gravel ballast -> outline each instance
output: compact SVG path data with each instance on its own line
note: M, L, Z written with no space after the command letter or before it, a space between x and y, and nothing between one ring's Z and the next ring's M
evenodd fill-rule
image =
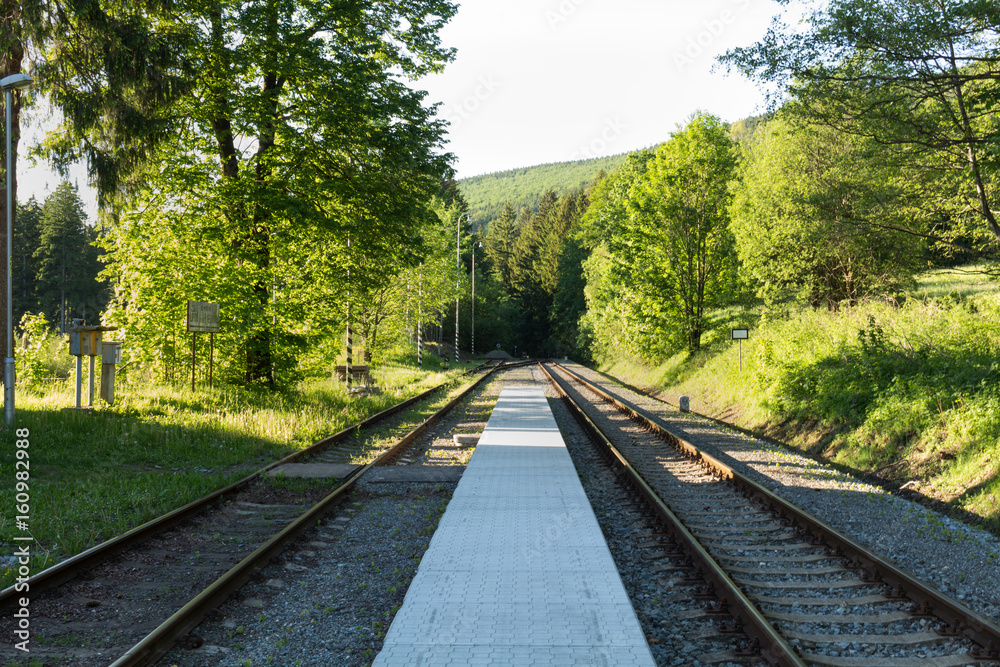
M621 399L658 418L661 424L705 451L744 473L773 492L806 510L843 533L970 607L1000 624L1000 540L988 532L970 526L773 443L754 438L734 428L727 428L693 413L682 413L671 406L608 381L606 377L579 365L567 364L570 369L593 381Z
M370 665L412 578L455 484L369 483L362 481L345 504L302 538L194 632L186 647L167 656L160 664L184 666L293 665ZM757 440L625 389L578 365L571 369L597 381L637 407L656 414L664 425L857 540L988 616L1000 620L1000 540L773 444ZM658 665L728 665L734 638L720 635L715 621L704 612L706 601L694 599L693 586L670 559L656 556L656 535L561 403L552 399L553 410ZM468 411L461 410L434 429L412 461L424 465L463 465L474 448L456 448L452 434L480 432L502 386L525 384L545 386L548 397L556 396L539 370L527 367L488 383Z

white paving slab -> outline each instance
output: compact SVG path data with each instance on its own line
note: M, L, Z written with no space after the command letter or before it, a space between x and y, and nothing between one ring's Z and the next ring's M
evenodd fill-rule
M520 387L504 389L394 620L372 667L470 665L622 665L651 666L655 664L612 558L541 389Z

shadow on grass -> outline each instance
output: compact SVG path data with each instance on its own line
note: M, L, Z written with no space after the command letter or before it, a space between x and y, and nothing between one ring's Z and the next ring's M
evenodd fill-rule
M0 542L12 545L14 536L29 534L34 538L34 551L54 561L68 557L220 488L296 448L292 442L247 434L219 421L180 418L181 423L161 421L154 410L144 415L134 410L121 411L25 408L17 409L17 428L28 430L28 480L28 505L30 509L27 531L20 529L9 512L0 517ZM15 462L12 454L0 461L0 479L11 481L0 485L0 501L7 507L15 506ZM14 452L14 432L4 432L4 451ZM13 574L0 567L0 588L12 583ZM179 410L195 410L200 401L177 401Z

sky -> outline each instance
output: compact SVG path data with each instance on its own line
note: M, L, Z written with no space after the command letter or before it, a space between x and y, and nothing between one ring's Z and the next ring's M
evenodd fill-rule
M747 80L716 65L716 56L735 46L751 45L760 39L780 7L767 0L506 0L466 0L441 34L444 45L457 48L457 58L441 73L416 82L429 93L428 99L442 104L440 114L451 122L449 150L457 157L455 167L460 178L532 165L617 154L662 143L696 111L705 111L731 122L763 111L764 94Z
M659 144L697 111L706 111L730 122L764 111L764 95L751 82L716 65L716 56L733 47L758 42L780 8L770 0L465 0L441 33L443 45L457 49L456 59L441 72L410 84L428 92L428 103L440 103L439 115L450 121L448 150L454 154L458 178L541 164L617 154ZM19 170L19 199L45 199L62 180L43 161L32 167L23 161ZM84 167L77 165L68 178L77 185L92 221L96 216L95 194L88 186ZM23 149L39 141L47 119L43 110L35 110L36 118L25 118Z

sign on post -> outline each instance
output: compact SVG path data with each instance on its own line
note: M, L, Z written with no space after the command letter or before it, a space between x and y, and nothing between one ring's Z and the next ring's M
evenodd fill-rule
M192 333L192 374L191 387L193 392L195 388L196 342L196 333L210 333L210 361L209 386L212 387L214 362L214 333L220 332L220 311L218 303L200 302L187 300L187 331Z
M220 331L220 312L218 303L197 302L189 300L187 303L187 331L194 333L214 333Z
M739 341L739 353L740 371L742 374L742 340L749 338L749 329L731 329L731 338Z

